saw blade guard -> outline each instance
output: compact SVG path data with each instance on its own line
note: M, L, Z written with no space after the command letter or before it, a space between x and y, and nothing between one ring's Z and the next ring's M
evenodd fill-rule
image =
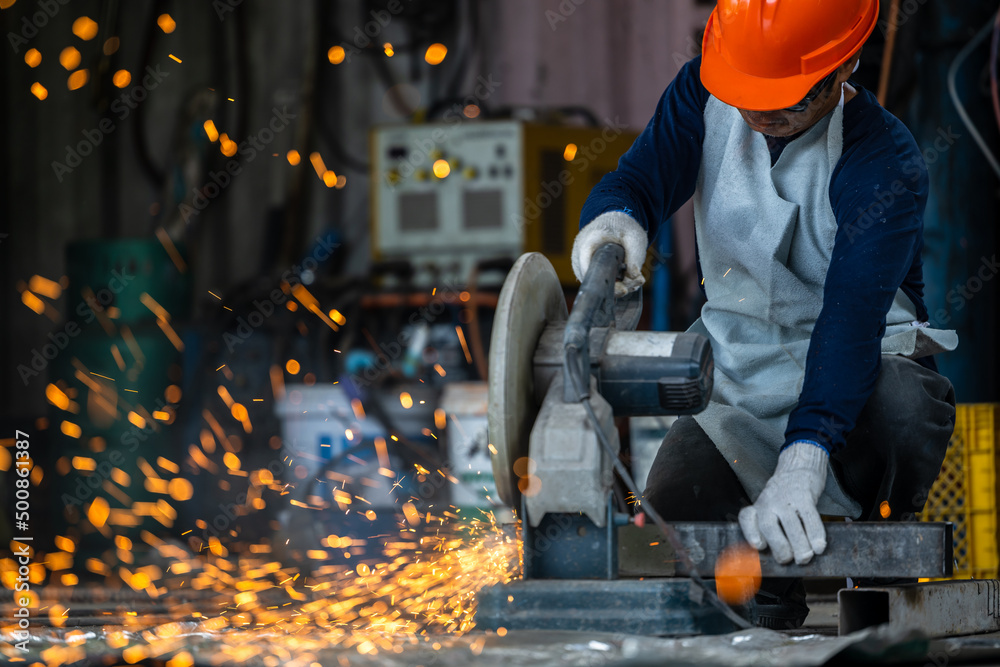
M514 463L520 458L528 456L529 436L539 411L534 378L534 355L543 331L549 325L565 322L569 315L565 296L555 271L548 259L539 253L527 253L519 258L510 271L501 291L491 335L488 380L488 423L494 476L500 500L512 507L519 507L520 495L518 488L519 477L514 473Z

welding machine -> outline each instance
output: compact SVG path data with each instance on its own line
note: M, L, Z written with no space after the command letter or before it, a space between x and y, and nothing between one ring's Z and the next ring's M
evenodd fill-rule
M406 260L417 268L417 282L425 285L441 279L463 284L477 263L502 258L513 260L528 250L542 252L549 258L562 285L576 284L569 259L582 207L590 191L605 174L616 169L618 159L637 137L619 127L604 128L531 124L513 120L497 120L377 127L371 137L372 187L372 249L377 261Z

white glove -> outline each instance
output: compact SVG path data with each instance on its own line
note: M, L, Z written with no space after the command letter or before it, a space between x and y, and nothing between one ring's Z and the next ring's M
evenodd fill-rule
M572 266L577 279L582 282L594 253L604 244L613 243L621 245L625 250L626 269L624 279L615 284L615 296L620 298L639 288L644 282L641 270L645 261L648 242L647 233L636 220L622 212L607 212L599 216L578 232L574 244L571 257Z
M829 454L822 448L809 442L796 442L780 453L776 470L753 505L742 509L739 514L739 522L746 540L756 549L762 550L770 546L773 557L779 564L787 564L793 559L800 565L809 562L815 554L821 554L826 548L825 531L816 505L825 486Z

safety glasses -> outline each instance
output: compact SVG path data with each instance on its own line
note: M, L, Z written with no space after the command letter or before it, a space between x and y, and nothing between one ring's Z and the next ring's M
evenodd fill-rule
M797 113L803 112L830 87L835 82L838 70L834 70L815 85L803 99L796 105L782 109L782 111Z

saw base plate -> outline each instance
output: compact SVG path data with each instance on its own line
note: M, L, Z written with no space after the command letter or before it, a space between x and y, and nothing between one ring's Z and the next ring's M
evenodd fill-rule
M544 580L538 579L497 585L484 589L477 594L476 627L481 630L553 630L670 636L712 634L727 634L738 629L704 598L704 593L691 579L621 580Z

